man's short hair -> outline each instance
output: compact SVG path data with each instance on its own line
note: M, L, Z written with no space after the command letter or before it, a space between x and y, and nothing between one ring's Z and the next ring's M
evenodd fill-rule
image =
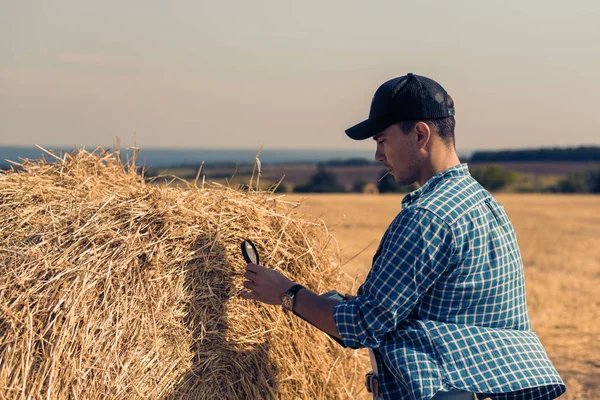
M434 128L446 145L455 147L455 116L449 116L451 117L422 120L410 120L397 122L397 124L404 133L410 132L418 122L425 122L430 128ZM449 93L446 97L446 102L448 107L454 107L454 102Z

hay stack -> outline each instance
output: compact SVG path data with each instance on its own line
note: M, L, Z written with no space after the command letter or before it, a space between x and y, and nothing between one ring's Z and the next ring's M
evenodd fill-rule
M291 207L265 193L239 191L216 185L193 186L186 188L149 184L133 167L122 165L113 154L79 151L52 161L23 161L22 170L0 173L0 399L32 398L113 399L138 398L252 399L264 398L315 399L353 398L362 388L363 358L340 347L310 325L275 308L238 299L245 265L238 244L247 237L257 244L264 265L282 270L287 276L320 293L335 287L340 276L324 225L294 215Z

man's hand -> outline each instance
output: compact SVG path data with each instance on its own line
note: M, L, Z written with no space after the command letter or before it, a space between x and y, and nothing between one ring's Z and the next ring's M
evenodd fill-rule
M249 263L246 267L246 272L244 276L247 280L243 282L243 286L249 291L240 292L240 297L249 300L256 300L267 304L276 305L281 304L282 299L286 291L292 287L294 283L282 274L272 269L259 265Z
M249 263L246 267L246 271L244 276L247 280L243 282L243 286L248 290L240 293L240 298L251 300L256 300L267 304L276 305L281 304L282 299L286 291L290 289L295 283L277 271L255 264ZM320 329L337 338L341 338L338 332L333 317L334 306L340 301L329 298L323 298L308 290L303 289L296 294L295 312Z

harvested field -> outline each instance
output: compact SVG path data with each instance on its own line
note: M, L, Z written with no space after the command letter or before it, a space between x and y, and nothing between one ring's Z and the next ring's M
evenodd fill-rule
M597 292L600 287L600 197L588 195L562 195L498 194L497 198L505 207L515 227L524 262L528 297L528 304L533 329L540 337L551 359L567 384L567 392L561 399L579 400L596 399L600 390L600 297ZM371 258L384 231L401 207L402 195L381 195L375 196L348 194L309 195L286 195L292 200L306 199L299 210L323 219L339 243L344 271L356 279L356 284L362 283L370 267ZM364 252L356 254L366 248Z
M52 162L23 162L23 171L0 173L0 399L126 399L135 398L166 399L246 399L263 398L344 399L356 397L364 390L362 380L364 358L354 351L344 351L324 334L295 317L283 313L280 307L265 306L239 299L245 266L238 247L243 239L252 239L261 253L263 264L277 269L319 293L341 284L337 251L323 224L313 219L298 217L291 206L264 193L235 191L218 185L188 185L187 189L147 184L133 167L124 168L111 154L81 152Z

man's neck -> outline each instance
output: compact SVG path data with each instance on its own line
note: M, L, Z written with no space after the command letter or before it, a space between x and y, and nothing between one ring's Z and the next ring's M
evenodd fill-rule
M427 161L422 169L421 176L419 180L420 187L422 186L433 176L450 168L460 164L460 161L454 149L443 149L446 151L440 151L435 154L431 154L428 161Z

